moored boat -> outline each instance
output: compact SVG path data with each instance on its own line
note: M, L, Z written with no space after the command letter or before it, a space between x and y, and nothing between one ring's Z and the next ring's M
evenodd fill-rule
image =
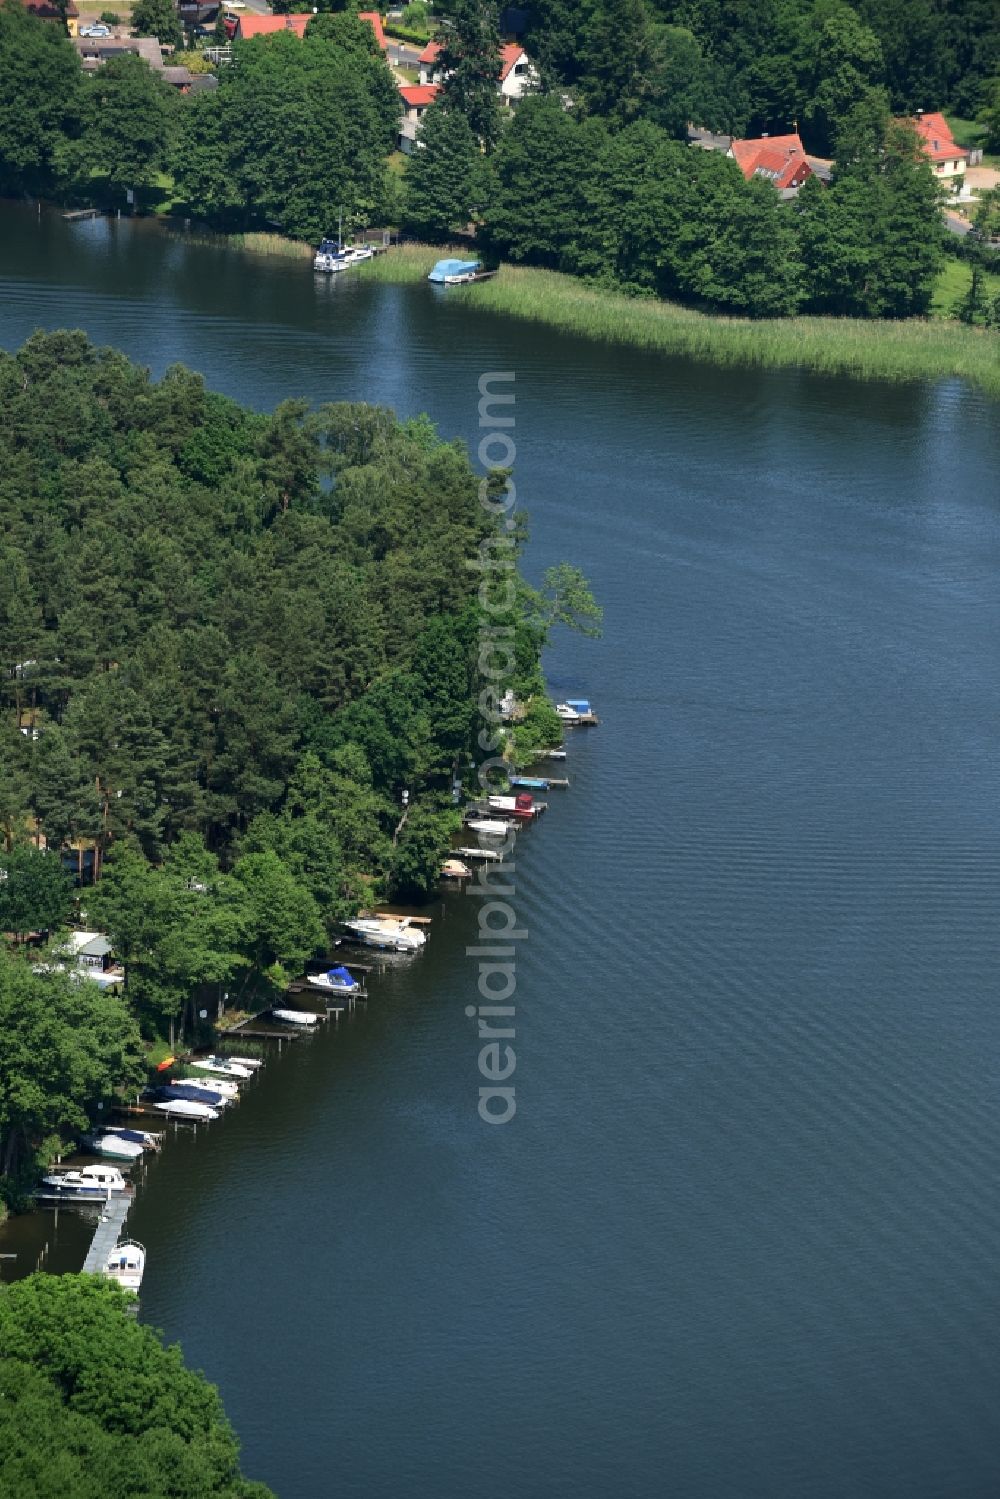
M307 975L307 983L312 987L325 993L331 993L343 996L357 995L362 987L345 966L337 966L322 973Z
M216 1112L226 1106L230 1101L217 1091L181 1082L175 1082L152 1089L149 1096L162 1102L179 1101L206 1106Z
M536 804L531 794L526 792L522 792L513 796L499 795L490 795L487 799L491 810L503 812L516 818L523 820L531 819L544 809L545 804Z
M239 1089L237 1083L231 1079L215 1076L205 1077L187 1077L167 1086L181 1086L187 1089L192 1089L199 1093L206 1094L210 1093L231 1102L239 1098Z
M458 879L469 878L473 875L472 869L460 860L455 858L449 858L443 862L441 870L442 877Z
M35 1196L41 1200L94 1201L103 1202L111 1195L131 1191L130 1184L117 1168L101 1165L90 1165L77 1170L52 1172L44 1176Z
M238 1061L214 1055L192 1061L191 1066L216 1076L244 1080L250 1078L252 1074L251 1069Z
M140 1289L145 1267L146 1253L143 1245L132 1239L119 1241L110 1253L103 1269L102 1274L115 1282L125 1290L135 1293Z
M356 939L365 945L395 951L415 951L423 947L427 940L426 935L420 928L411 925L408 918L378 917L360 917L353 921L344 923L348 930Z
M81 1137L81 1145L86 1149L106 1159L133 1162L143 1155L145 1147L142 1143L125 1138L114 1132L96 1132Z
M181 1098L153 1099L153 1106L168 1116L195 1121L213 1121L219 1118L218 1110L205 1103Z
M500 819L487 819L475 818L469 820L465 825L471 830L483 836L496 837L504 837L516 828L516 824Z
M263 1066L263 1059L239 1055L233 1055L222 1058L229 1061L253 1072Z
M426 279L434 283L451 285L474 281L482 268L480 260L463 260L455 258L447 258L437 261Z
M272 1008L271 1015L274 1020L286 1024L306 1028L314 1026L318 1023L319 1018L315 1013L287 1008Z

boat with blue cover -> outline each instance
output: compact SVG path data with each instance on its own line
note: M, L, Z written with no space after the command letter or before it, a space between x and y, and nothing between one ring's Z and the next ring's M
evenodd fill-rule
M480 260L465 260L454 258L447 258L437 261L426 279L434 283L448 285L461 284L475 280L482 267Z
M310 986L329 994L349 997L358 994L362 986L351 974L347 968L341 965L330 969L323 973L308 975L306 980Z

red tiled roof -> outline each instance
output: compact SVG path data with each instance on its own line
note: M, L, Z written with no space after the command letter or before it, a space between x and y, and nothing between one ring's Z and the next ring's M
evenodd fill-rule
M430 64L436 61L441 51L441 47L439 43L435 41L430 41L419 56L418 62L422 64Z
M911 121L920 139L923 151L932 161L939 162L966 158L968 154L954 140L949 126L943 115L935 112L918 116Z
M784 160L791 153L804 158L804 149L798 133L791 134L738 140L734 139L731 144L732 153L746 178L753 175L758 157L762 151L769 151L775 148L781 151Z
M268 35L286 31L294 32L300 39L304 36L307 25L313 18L311 14L286 15L263 15L244 13L238 17L238 34L241 39L249 39L261 35Z
M505 80L515 65L524 56L524 50L519 44L505 44L501 50L501 65L500 78L501 82Z
M238 32L241 39L249 39L259 35L267 35L289 30L302 39L309 22L313 19L313 14L279 15L261 15L244 13L239 17ZM384 50L387 44L380 15L375 12L359 13L359 19L368 22L373 28L378 45Z
M431 104L440 92L440 86L435 84L427 85L412 85L400 86L399 93L409 108L425 107Z
M378 12L359 12L359 20L367 21L372 25L378 45L384 52L387 47L387 41L383 28L381 16Z

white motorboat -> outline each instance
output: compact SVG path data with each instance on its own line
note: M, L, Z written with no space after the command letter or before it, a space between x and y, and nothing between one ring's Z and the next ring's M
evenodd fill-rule
M349 932L364 945L395 951L415 951L423 947L427 941L426 934L419 928L411 925L408 918L382 917L364 917L345 923Z
M155 1102L153 1106L168 1116L198 1121L213 1121L219 1118L218 1110L210 1106L187 1099L178 1098L159 1101Z
M103 1165L90 1165L77 1170L50 1173L44 1176L35 1196L42 1200L105 1201L113 1194L128 1192L131 1185L117 1168Z
M348 997L360 993L361 985L350 973L346 967L338 966L323 973L307 975L307 981L310 986L325 993Z
M472 876L473 872L470 867L457 858L449 858L442 863L441 874L444 878L464 879Z
M138 1241L127 1239L119 1242L110 1253L102 1274L114 1281L125 1290L135 1293L140 1289L145 1267L146 1253L144 1247Z
M263 1064L263 1059L234 1055L224 1059L238 1065L243 1068L248 1069L251 1073L260 1068Z
M142 1143L123 1137L113 1132L99 1132L81 1137L81 1144L88 1150L106 1159L132 1162L142 1157L146 1146Z
M504 837L517 826L504 820L480 819L472 819L466 824L469 829L481 835L491 837Z
M581 715L567 704L557 704L555 708L556 713L563 722L571 724L579 724Z
M252 1076L251 1069L242 1064L230 1059L213 1055L208 1057L194 1060L191 1066L218 1077L246 1080Z
M235 1081L224 1077L185 1077L177 1084L185 1089L191 1089L205 1093L210 1093L228 1102L235 1101L239 1096L239 1088Z
M278 1022L305 1028L315 1026L318 1022L318 1017L315 1013L285 1008L276 1008L271 1011L272 1018Z

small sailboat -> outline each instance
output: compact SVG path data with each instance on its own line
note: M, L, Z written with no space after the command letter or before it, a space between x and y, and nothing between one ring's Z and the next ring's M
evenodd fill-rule
M341 996L357 995L361 989L361 985L351 974L347 968L341 965L330 969L323 973L308 975L306 980L310 986L325 993Z
M298 1027L307 1028L317 1025L319 1017L315 1013L287 1008L274 1008L271 1012L272 1018L276 1021Z
M101 1165L90 1165L77 1170L54 1172L44 1175L35 1195L39 1200L58 1201L105 1201L110 1195L131 1191L130 1184L117 1168Z
M133 1239L127 1239L118 1242L109 1255L102 1273L126 1290L137 1294L140 1290L146 1262L146 1253L143 1245Z

